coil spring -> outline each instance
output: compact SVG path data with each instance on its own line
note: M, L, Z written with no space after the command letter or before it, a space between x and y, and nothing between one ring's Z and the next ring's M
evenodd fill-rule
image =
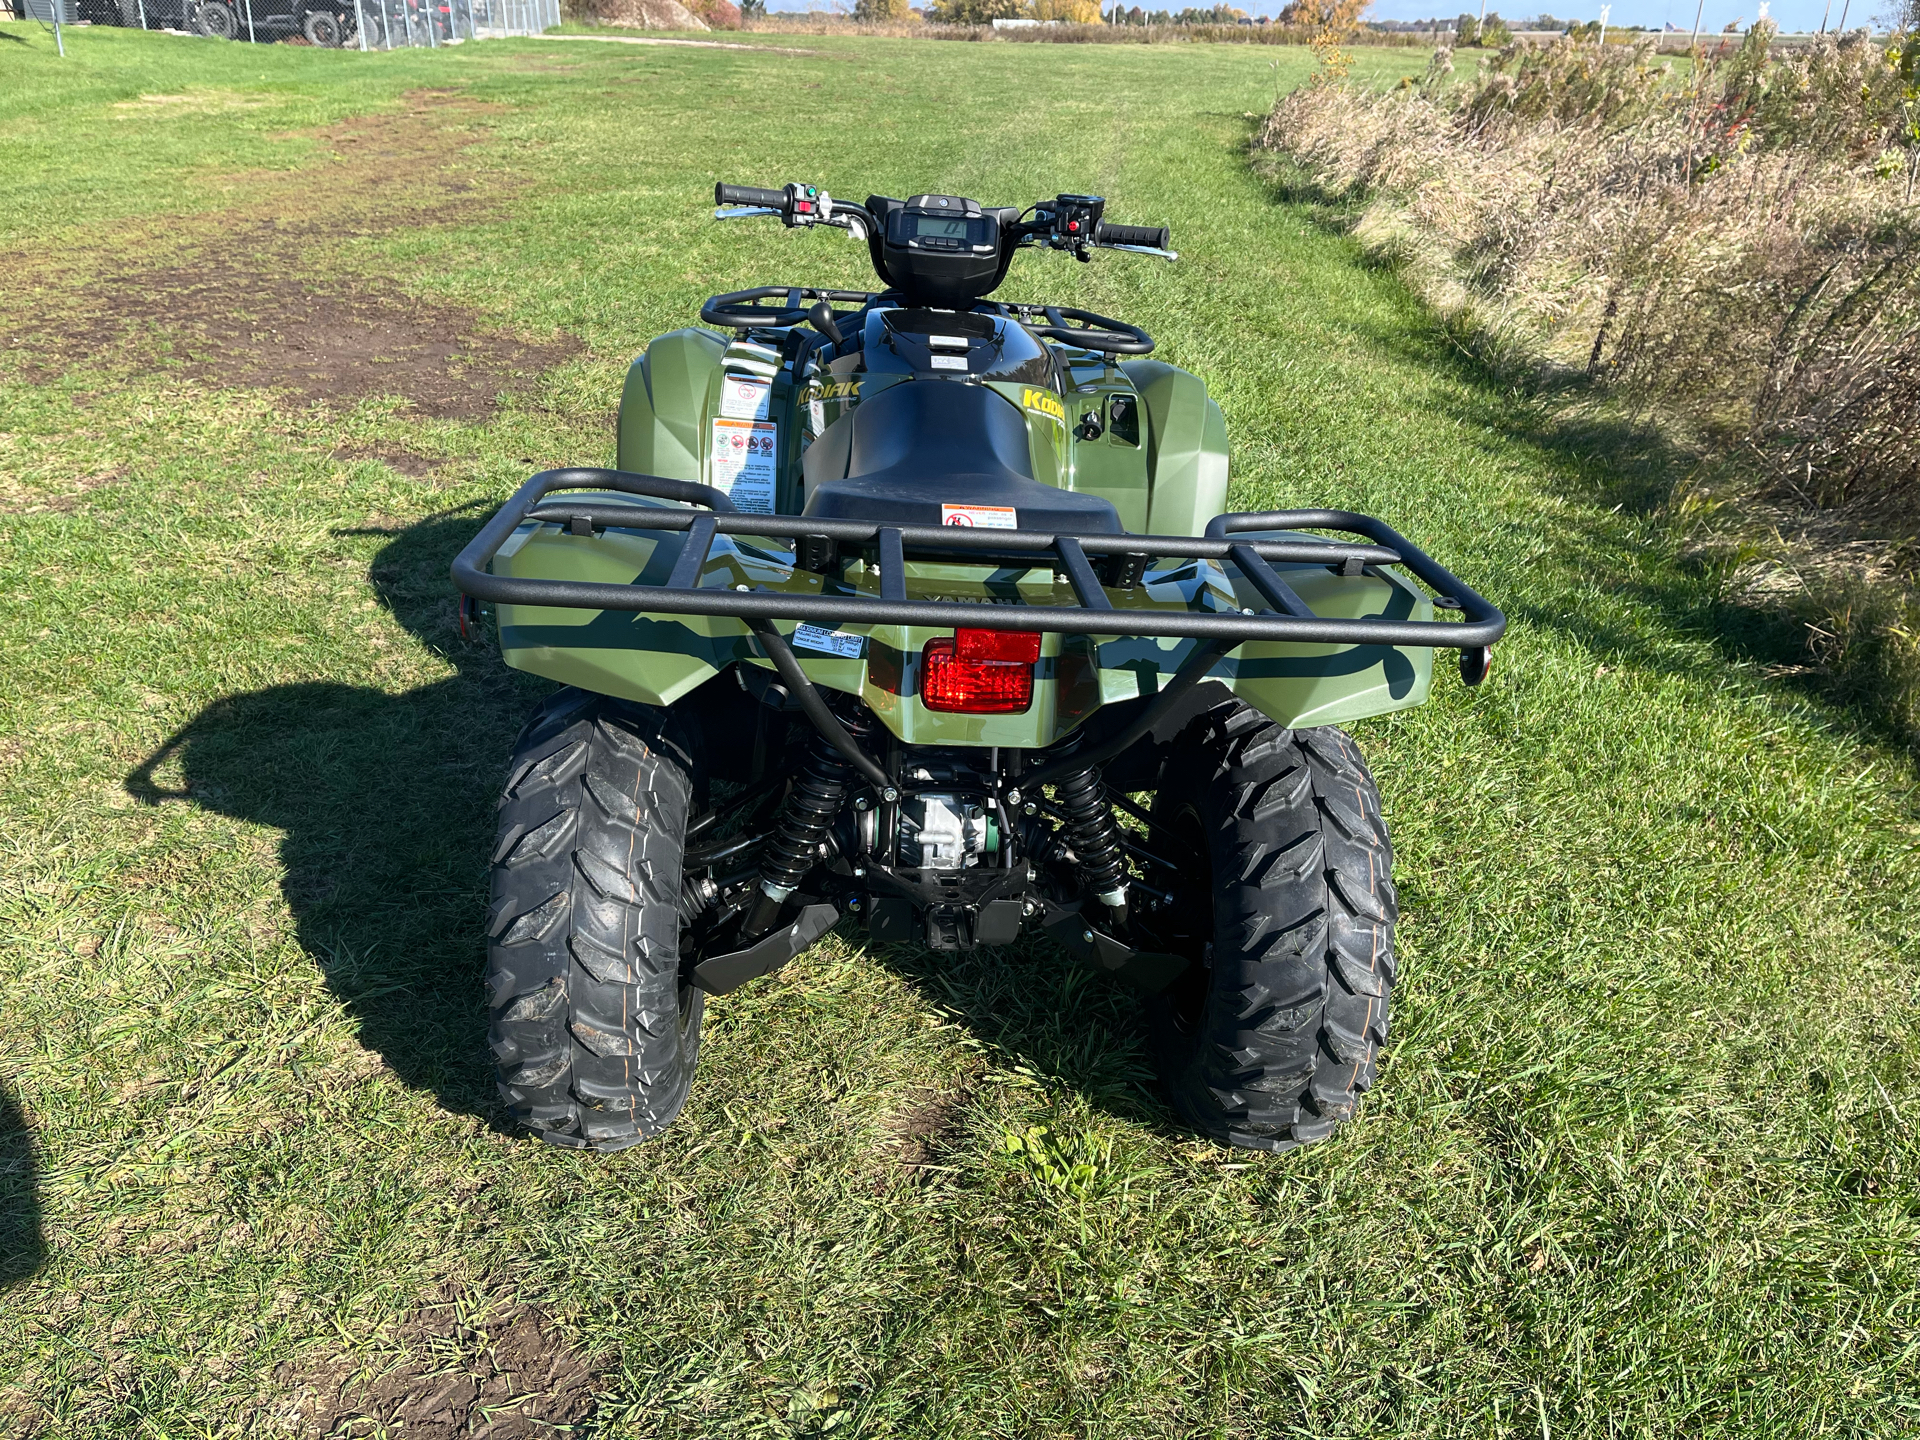
M829 833L846 797L850 767L823 737L816 737L807 761L781 809L778 828L761 860L761 890L773 900L785 900L819 859L818 849Z
M1058 780L1055 786L1056 800L1067 819L1067 832L1078 866L1088 890L1105 904L1117 907L1125 904L1126 872L1118 828L1104 794L1099 768L1089 765Z

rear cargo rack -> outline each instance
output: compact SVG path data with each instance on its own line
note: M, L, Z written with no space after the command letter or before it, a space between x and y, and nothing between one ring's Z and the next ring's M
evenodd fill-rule
M1291 510L1220 515L1201 537L901 525L739 512L723 492L704 485L607 469L571 468L539 472L524 483L453 561L452 577L462 593L495 604L725 617L739 620L992 629L1217 641L1406 646L1482 651L1499 640L1507 624L1502 613L1381 520L1346 510ZM685 533L685 542L665 583L613 583L517 578L492 574L487 568L507 538L528 521L558 524L581 536L599 529ZM717 536L798 541L812 539L871 552L877 561L879 597L699 586ZM1274 563L1324 565L1357 575L1369 567L1400 566L1432 590L1437 607L1460 612L1458 622L1324 617L1315 614L1274 568ZM1138 571L1155 558L1219 561L1234 566L1264 602L1264 608L1222 612L1116 608L1093 564L1097 560ZM912 559L1049 564L1068 581L1077 604L980 603L907 599L906 564ZM542 501L557 491L608 490L672 503L664 506ZM1233 539L1235 532L1277 530L1333 530L1362 540Z

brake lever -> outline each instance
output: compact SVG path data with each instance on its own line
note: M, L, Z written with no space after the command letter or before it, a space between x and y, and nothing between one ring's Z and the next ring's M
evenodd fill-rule
M1163 259L1170 262L1178 261L1178 252L1155 247L1139 246L1128 244L1113 243L1097 246L1101 248L1140 254Z
M713 217L716 220L729 220L764 217L782 218L783 212L778 209L767 207L744 207L716 207Z

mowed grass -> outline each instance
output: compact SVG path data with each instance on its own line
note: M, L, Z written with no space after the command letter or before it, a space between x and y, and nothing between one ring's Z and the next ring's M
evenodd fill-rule
M532 1307L595 1375L598 1410L571 1433L613 1436L1905 1435L1920 1425L1914 808L1909 763L1769 670L1792 646L1721 609L1711 577L1678 566L1650 508L1660 485L1617 436L1559 440L1463 362L1391 277L1275 198L1245 161L1250 128L1308 57L1265 47L1064 47L796 39L811 54L522 42L367 56L78 30L63 63L34 26L0 44L6 353L61 352L0 387L0 1077L9 1132L0 1141L0 1433L182 1437L355 1424L313 1394L363 1390L417 1349L419 1316L449 1297L474 1318ZM492 1094L480 983L491 801L518 720L540 690L455 634L446 561L531 464L607 463L622 368L649 336L690 322L706 293L769 281L866 284L862 253L839 237L707 222L713 179L1027 202L1065 189L1104 192L1116 219L1172 225L1183 263L1023 257L1005 291L1133 318L1220 398L1234 439L1235 505L1344 505L1382 513L1508 609L1514 624L1481 691L1443 680L1427 710L1356 727L1385 795L1405 913L1392 1053L1361 1120L1331 1143L1278 1158L1218 1149L1182 1133L1152 1088L1136 1004L1043 946L956 959L833 938L782 973L714 1004L692 1104L661 1140L607 1159L548 1149L504 1131ZM273 211L294 240L261 257L261 273L364 277L478 327L585 346L481 416L424 418L393 396L306 403L221 380L158 320L143 347L58 347L44 326L144 265L191 267L235 205ZM450 106L481 143L419 163L468 180L484 202L424 225L327 228L316 215L333 158L316 128L429 103ZM1092 1168L1064 1189L1006 1138L1034 1127ZM1419 53L1360 51L1357 66L1384 83L1424 66Z

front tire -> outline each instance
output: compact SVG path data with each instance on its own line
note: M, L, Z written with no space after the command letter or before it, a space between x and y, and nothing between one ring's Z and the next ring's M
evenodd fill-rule
M700 1046L704 996L682 980L680 899L685 835L698 777L697 746L672 712L567 689L536 710L518 740L499 810L489 920L490 1036L502 1098L512 1115L549 1143L609 1152L656 1135L676 1117L687 1099Z
M1152 851L1195 859L1176 878L1170 924L1187 928L1166 938L1193 961L1152 1014L1155 1059L1178 1114L1210 1137L1233 1145L1279 1152L1324 1138L1357 1113L1388 1032L1397 901L1391 877L1391 850L1377 789L1352 739L1334 727L1289 730L1238 701L1207 713L1182 737L1155 800Z
M303 33L310 43L320 48L341 48L346 32L337 13L323 9L308 11L302 21Z

